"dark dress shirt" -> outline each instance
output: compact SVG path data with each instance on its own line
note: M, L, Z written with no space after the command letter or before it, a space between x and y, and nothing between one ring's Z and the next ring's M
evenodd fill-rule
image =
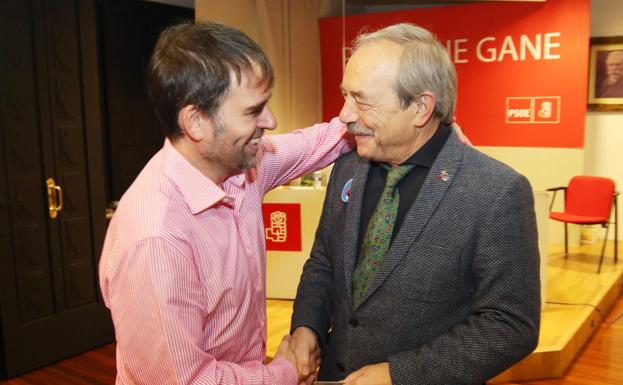
M400 228L409 210L416 198L435 160L449 136L451 132L450 126L442 123L437 130L429 140L417 151L402 164L412 164L416 166L399 182L397 187L400 195L398 211L397 216L392 235L392 240ZM382 193L386 182L387 172L378 162L371 162L365 189L362 210L361 227L359 233L359 249L369 221L374 211Z

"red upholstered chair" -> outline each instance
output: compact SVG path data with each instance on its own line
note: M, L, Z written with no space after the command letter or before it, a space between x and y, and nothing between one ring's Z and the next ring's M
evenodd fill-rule
M617 198L619 193L615 189L615 184L612 179L592 176L574 176L567 187L557 187L546 190L554 192L550 205L550 218L565 223L565 259L568 255L568 223L584 225L593 224L601 224L606 230L597 272L600 273L610 224L614 224L615 239L614 258L616 264L618 257L618 229ZM564 190L565 196L565 206L563 212L551 212L557 190ZM609 221L614 207L614 222Z

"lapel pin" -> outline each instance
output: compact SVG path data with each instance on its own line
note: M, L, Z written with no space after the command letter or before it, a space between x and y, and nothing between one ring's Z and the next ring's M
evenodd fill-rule
M345 184L342 190L341 194L341 198L344 203L347 203L349 200L350 195L352 187L353 182L353 178L350 178Z
M436 179L439 180L446 182L448 181L450 177L448 172L444 170L443 170L438 174L440 175L437 175Z

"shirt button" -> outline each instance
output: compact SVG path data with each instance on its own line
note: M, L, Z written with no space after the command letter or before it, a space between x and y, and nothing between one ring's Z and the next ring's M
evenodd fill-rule
M346 367L342 366L344 365L338 362L336 365L338 370L341 372L344 372L345 368Z
M359 321L355 318L354 317L350 319L349 322L350 325L355 328L359 326L360 325Z

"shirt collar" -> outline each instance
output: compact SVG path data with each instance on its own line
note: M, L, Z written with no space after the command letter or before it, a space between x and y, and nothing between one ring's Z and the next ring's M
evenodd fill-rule
M172 144L167 138L163 147L164 163L164 172L177 187L183 196L190 208L193 214L197 214L207 209L222 200L226 195L224 190L187 161ZM244 181L244 175L233 177L234 178L241 177Z
M413 164L430 168L443 147L451 132L451 129L449 125L441 123L437 130L429 140L418 150L406 160L403 164Z

